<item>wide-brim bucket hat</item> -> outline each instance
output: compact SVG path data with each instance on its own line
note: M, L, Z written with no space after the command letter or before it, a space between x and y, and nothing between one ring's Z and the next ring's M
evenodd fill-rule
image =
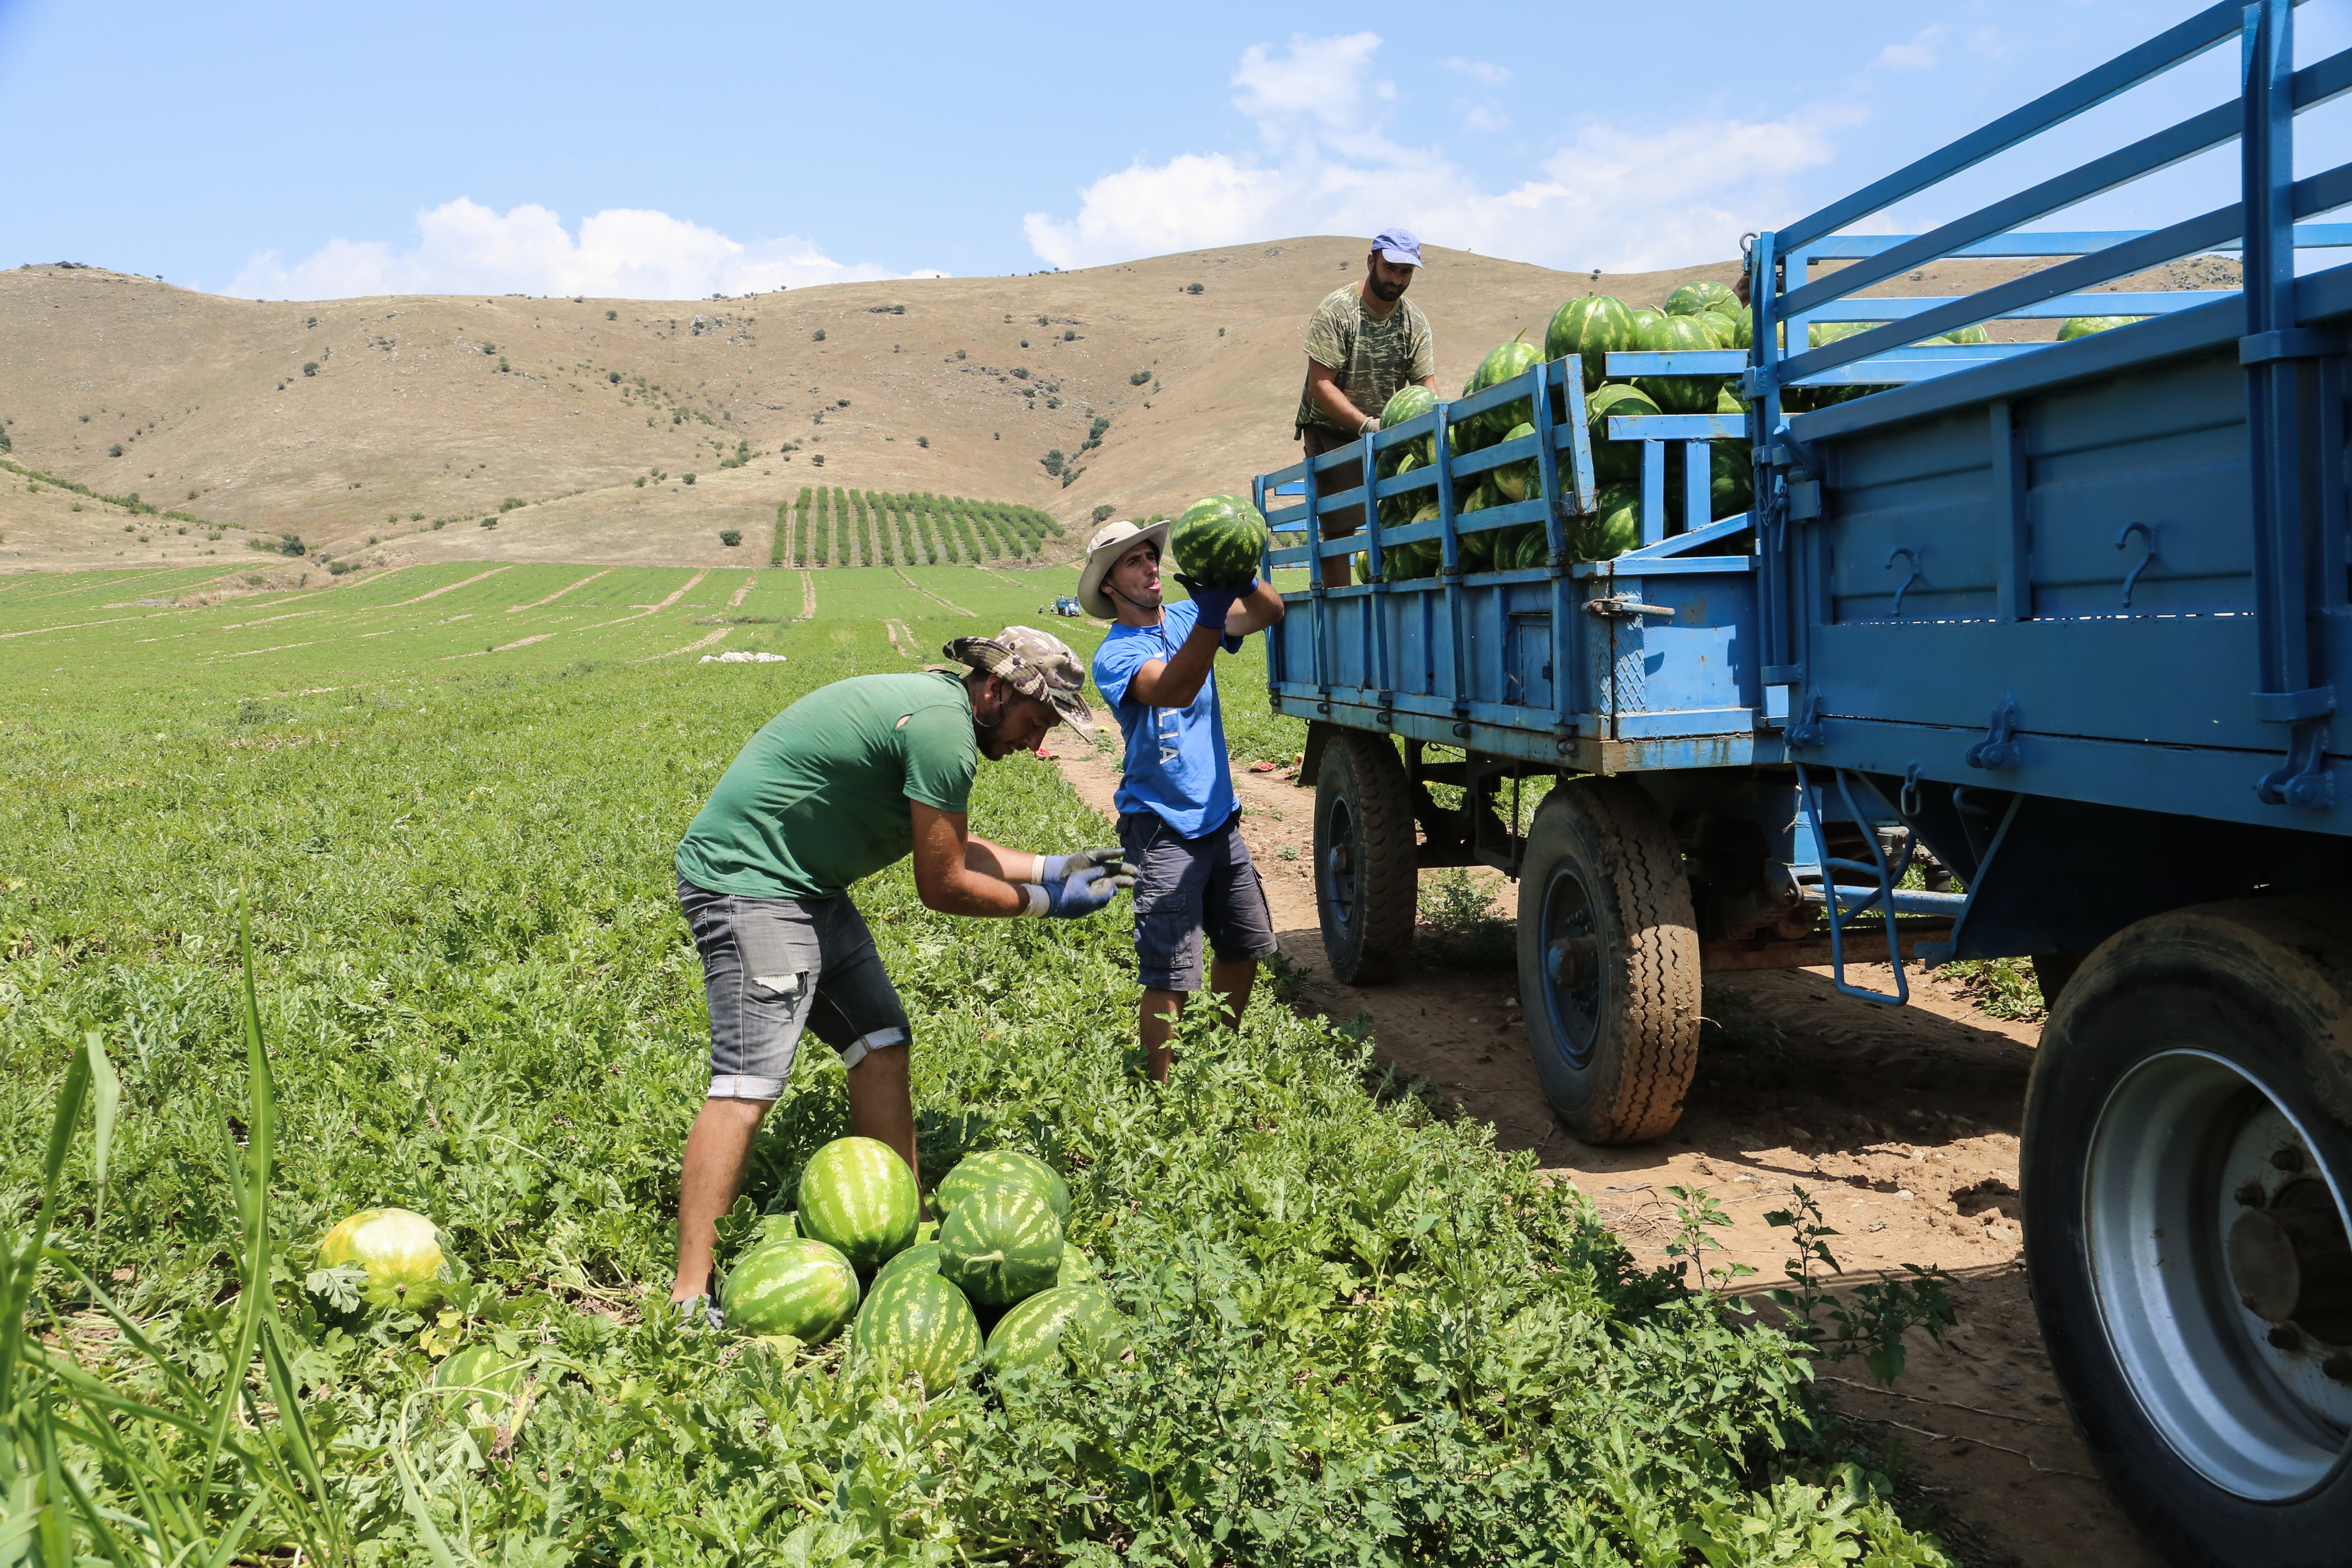
M1089 615L1105 619L1116 619L1116 607L1102 589L1102 583L1113 566L1139 539L1156 542L1164 559L1168 546L1169 522L1164 520L1142 525L1121 519L1106 524L1090 538L1076 595L1080 605Z

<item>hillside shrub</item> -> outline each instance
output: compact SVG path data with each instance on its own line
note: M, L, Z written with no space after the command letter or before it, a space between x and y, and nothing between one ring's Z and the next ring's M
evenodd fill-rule
M108 450L109 457L119 458L124 455L124 448L121 443L118 442L110 445Z
M719 535L723 546L731 548L740 546L742 539L741 531L734 529L720 530Z
M1143 385L1152 380L1152 373L1147 369L1139 369L1130 374L1129 379L1131 385Z
M694 485L698 479L694 472L687 472L682 477L683 483L688 486Z
M604 318L608 321L615 321L617 318L617 310L609 309L604 311Z
M528 504L522 498L509 496L501 500L498 509L500 514L520 509Z
M1204 285L1197 280L1187 285L1184 291L1191 295L1198 296L1204 291Z
M488 341L483 341L479 345L481 353L485 355L494 355L497 352L496 345L492 342Z
M826 341L827 334L825 329L818 328L812 333L813 341L821 342Z
M918 436L917 444L919 447L927 449L929 446L928 436Z
M302 366L302 374L309 377L315 377L319 370L319 363L315 361L308 361Z
M610 384L619 384L622 379L621 374L617 371L608 372L607 380Z
M1116 507L1108 503L1104 503L1094 508L1091 513L1092 521L1098 525L1109 520L1117 510Z

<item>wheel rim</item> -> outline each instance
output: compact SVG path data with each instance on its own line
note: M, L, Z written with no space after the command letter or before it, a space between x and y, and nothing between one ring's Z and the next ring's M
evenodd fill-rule
M1598 927L1592 904L1584 886L1571 867L1557 868L1546 885L1539 933L1545 1001L1556 1049L1571 1068L1581 1070L1591 1061L1601 1014L1601 970Z
M2342 1463L2352 1431L2352 1246L2347 1246L2341 1186L2302 1127L2266 1088L2233 1063L2206 1052L2177 1049L2151 1057L2131 1068L2099 1111L2085 1167L2084 1231L2095 1301L2108 1342L2143 1411L2178 1455L2215 1486L2253 1501L2286 1501L2317 1489Z
M1356 866L1360 856L1358 828L1349 805L1344 798L1333 800L1326 818L1324 839L1324 910L1335 931L1345 933L1354 926L1357 902Z

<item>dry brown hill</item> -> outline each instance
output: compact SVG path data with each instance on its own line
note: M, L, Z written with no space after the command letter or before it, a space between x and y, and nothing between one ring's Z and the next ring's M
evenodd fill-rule
M142 562L252 563L247 534L297 533L318 553L364 559L491 558L718 564L763 552L777 505L810 482L1023 500L1076 526L1099 503L1125 513L1171 510L1297 458L1289 423L1301 382L1304 319L1321 295L1360 272L1363 241L1320 236L1025 277L847 284L692 303L530 297L388 297L310 303L238 301L90 267L33 266L0 274L0 412L16 464L230 526L220 542L0 473L0 569ZM1524 329L1536 337L1559 302L1597 288L1651 304L1690 278L1731 279L1735 263L1601 279L1435 248L1412 296L1433 322L1442 386L1457 386L1486 350ZM1935 293L1990 282L1955 268L1892 287ZM1055 448L1077 459L1083 474L1065 488L1039 464ZM1097 450L1080 452L1097 417L1109 421ZM741 529L746 550L721 547L720 529Z

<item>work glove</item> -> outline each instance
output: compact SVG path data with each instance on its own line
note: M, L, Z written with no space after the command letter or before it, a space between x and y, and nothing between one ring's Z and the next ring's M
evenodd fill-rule
M1379 432L1382 428L1380 419L1376 417L1366 418L1360 429L1359 436Z
M1038 881L1047 886L1066 882L1072 873L1090 868L1103 868L1118 888L1132 888L1135 879L1135 868L1123 861L1123 851L1118 846L1087 850L1065 856L1040 856Z
M1204 584L1189 576L1179 574L1176 579L1187 591L1199 614L1201 624L1222 631L1234 604L1255 589L1255 580L1234 587L1216 587Z
M1070 869L1061 880L1049 880L1044 886L1047 907L1041 913L1051 918L1078 918L1097 912L1108 905L1120 889L1119 879L1114 877L1110 867L1090 863Z
M1239 653L1244 645L1244 638L1242 635L1228 633L1221 640L1223 650L1229 653Z

